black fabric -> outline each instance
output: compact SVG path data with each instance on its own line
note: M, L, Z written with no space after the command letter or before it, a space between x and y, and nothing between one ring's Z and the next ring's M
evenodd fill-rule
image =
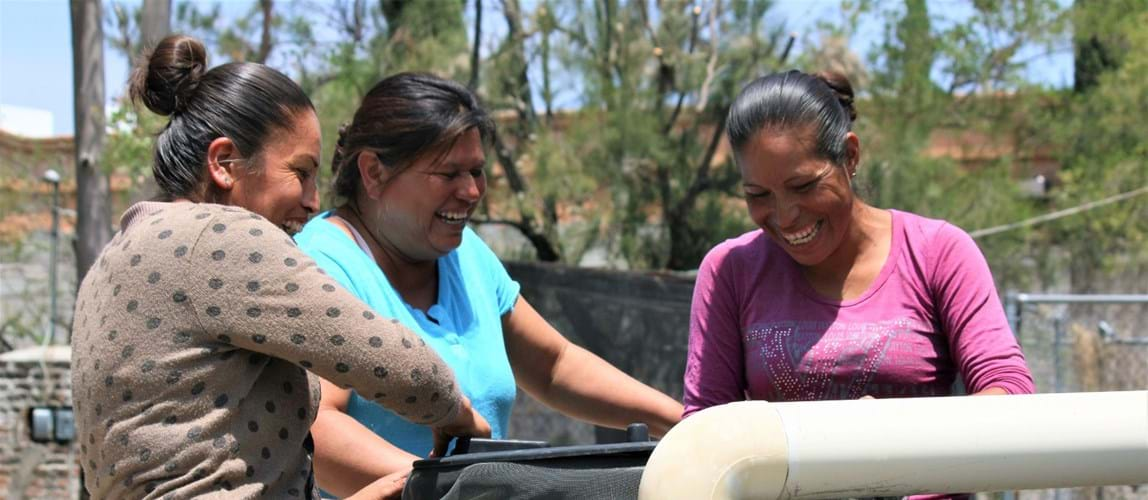
M615 500L637 499L639 485L644 467L569 469L511 463L494 462L477 464L466 467L442 500L577 500L608 499Z

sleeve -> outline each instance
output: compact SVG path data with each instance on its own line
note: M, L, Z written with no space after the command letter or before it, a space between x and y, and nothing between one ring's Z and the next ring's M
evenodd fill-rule
M718 247L707 255L700 266L696 280L692 299L689 329L689 342L684 383L684 417L709 407L744 400L745 386L743 345L740 336L738 305L732 285L722 271L727 267L726 254Z
M363 297L362 291L358 289L350 271L332 255L320 249L313 247L303 247L309 249L303 252L314 261L318 269L337 282L341 286L357 297Z
M520 292L520 285L510 277L502 263L494 253L474 231L467 227L465 237L470 239L468 245L482 268L497 301L500 317L512 311Z
M1020 347L1009 326L985 258L969 235L955 226L946 224L940 228L932 246L933 250L931 288L941 326L947 335L950 351L970 394L997 386L1011 394L1025 394L1035 392L1033 380Z
M452 370L416 335L394 320L381 317L324 273L284 232L257 215L246 213L223 213L211 219L194 244L187 273L188 295L199 323L214 340L295 363L343 387L352 388L412 422L432 426L454 418L461 399Z

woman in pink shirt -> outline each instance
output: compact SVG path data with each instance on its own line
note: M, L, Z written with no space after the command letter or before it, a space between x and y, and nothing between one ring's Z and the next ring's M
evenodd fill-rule
M969 394L1013 394L1034 392L1032 378L1000 304L987 263L969 235L949 223L899 211L874 208L856 196L851 184L861 157L861 141L850 128L855 117L852 85L841 75L813 75L793 71L761 77L748 85L735 100L727 120L728 136L742 174L744 194L751 217L760 228L712 248L700 266L692 305L684 403L686 416L707 407L748 399L785 401L949 395L958 374Z

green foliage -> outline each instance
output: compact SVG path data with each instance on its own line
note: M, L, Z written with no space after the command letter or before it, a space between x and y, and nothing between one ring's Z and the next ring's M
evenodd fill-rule
M901 9L878 11L867 1L853 6L857 16L878 15L886 18L885 40L869 64L873 76L868 98L859 103L860 120L857 127L865 153L860 178L863 195L877 206L899 208L950 221L969 230L998 226L1101 199L1148 185L1148 170L1142 134L1148 103L1148 82L1144 56L1126 49L1146 42L1143 28L1146 1L1130 1L1118 6L1103 2L1079 2L1068 10L1049 0L977 1L967 22L955 24L927 11L930 4L914 0ZM1071 286L1075 290L1094 289L1098 270L1114 271L1113 266L1141 267L1145 258L1148 199L1130 200L1037 225L986 236L978 241L1003 288ZM1095 40L1098 34L1111 58L1095 74L1096 82L1087 93L1051 91L1025 82L1023 71L1033 50L1060 50L1067 40ZM1050 197L1032 197L1019 186L1038 173L1049 175L1053 185ZM947 139L966 148L941 152L934 150Z
M349 121L365 91L383 76L406 70L428 71L466 83L477 76L477 91L499 120L500 139L491 154L492 186L482 213L491 221L507 222L553 250L553 257L575 264L589 248L606 249L609 262L632 268L692 268L715 243L753 227L737 194L738 173L727 153L715 144L727 107L743 84L756 76L795 65L808 71L843 69L857 86L862 162L857 188L870 203L944 219L971 230L1007 224L1148 185L1144 134L1148 104L1148 58L1132 48L1145 46L1148 0L1079 1L1066 9L1059 0L979 0L938 9L936 2L844 0L840 22L819 25L820 41L805 37L806 50L779 64L785 45L784 20L774 18L769 0L729 0L718 2L606 0L592 1L483 1L484 25L504 25L493 33L484 27L480 65L472 68L474 1L436 0L421 2L348 0L321 7L278 3L269 17L258 3L246 18L229 26L219 21L220 7L180 2L176 9L177 29L201 36L223 59L251 59L254 53L299 79L318 107L327 155L333 150L338 125ZM1061 283L1066 254L1072 257L1074 286L1087 287L1087 271L1148 259L1148 200L1140 198L1039 225L987 236L978 241L1004 287ZM1028 84L1025 71L1034 56L1074 43L1089 84L1075 93ZM149 137L163 122L137 124L133 115L123 111L111 121L135 132L111 136L106 164L144 174ZM862 23L876 20L885 28L881 42L864 62L849 50L848 40ZM1020 184L1037 173L1048 173L1054 182L1050 197L1031 197ZM129 38L135 13L120 13ZM956 23L949 7L968 11ZM957 147L938 148L946 138Z
M143 185L146 178L152 175L152 151L154 138L166 123L166 119L149 112L137 113L135 108L129 103L124 102L110 114L107 126L116 133L108 133L101 164L106 174L118 173L127 175L135 185Z
M1045 130L1050 143L1065 145L1059 153L1064 165L1062 179L1066 188L1058 196L1058 204L1073 206L1148 186L1148 147L1142 132L1148 124L1148 57L1140 50L1119 51L1122 56L1118 67L1098 74L1094 85L1085 92L1061 94L1043 117L1048 126ZM1142 196L1059 221L1049 226L1050 238L1073 253L1072 271L1074 280L1087 289L1097 288L1096 277L1101 271L1110 272L1148 262L1148 196ZM1148 32L1142 28L1148 20L1148 2L1131 2L1133 8L1103 24L1090 26L1081 33L1081 38L1088 38L1087 29L1096 29L1115 46L1141 47L1148 42ZM1105 18L1095 13L1082 12L1080 17Z
M539 43L527 45L535 55L555 58L553 64L568 69L560 76L580 91L579 108L552 120L542 120L520 137L538 136L535 130L558 132L566 149L574 152L563 175L581 185L597 184L598 189L573 193L533 187L531 194L543 205L557 196L561 205L578 208L600 222L592 239L608 249L610 259L633 268L693 268L713 242L746 229L714 222L721 206L711 194L729 192L737 179L731 164L714 165L711 153L715 125L722 122L730 101L746 80L774 68L780 29L765 29L769 2L740 1L702 7L688 2L665 2L658 4L612 1L588 3L576 2L557 7L545 3L533 14ZM529 158L548 157L554 142L535 141L517 146ZM488 81L504 81L497 54ZM544 83L546 110L551 108L552 93ZM578 252L563 252L566 260L577 261Z

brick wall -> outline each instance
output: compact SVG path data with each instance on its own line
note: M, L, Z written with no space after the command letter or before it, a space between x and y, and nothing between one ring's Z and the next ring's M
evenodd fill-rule
M79 497L79 478L78 453L72 444L36 443L31 440L28 425L29 408L40 405L71 406L70 350L65 346L55 346L47 349L36 348L14 351L0 355L0 498L17 499L74 499Z

